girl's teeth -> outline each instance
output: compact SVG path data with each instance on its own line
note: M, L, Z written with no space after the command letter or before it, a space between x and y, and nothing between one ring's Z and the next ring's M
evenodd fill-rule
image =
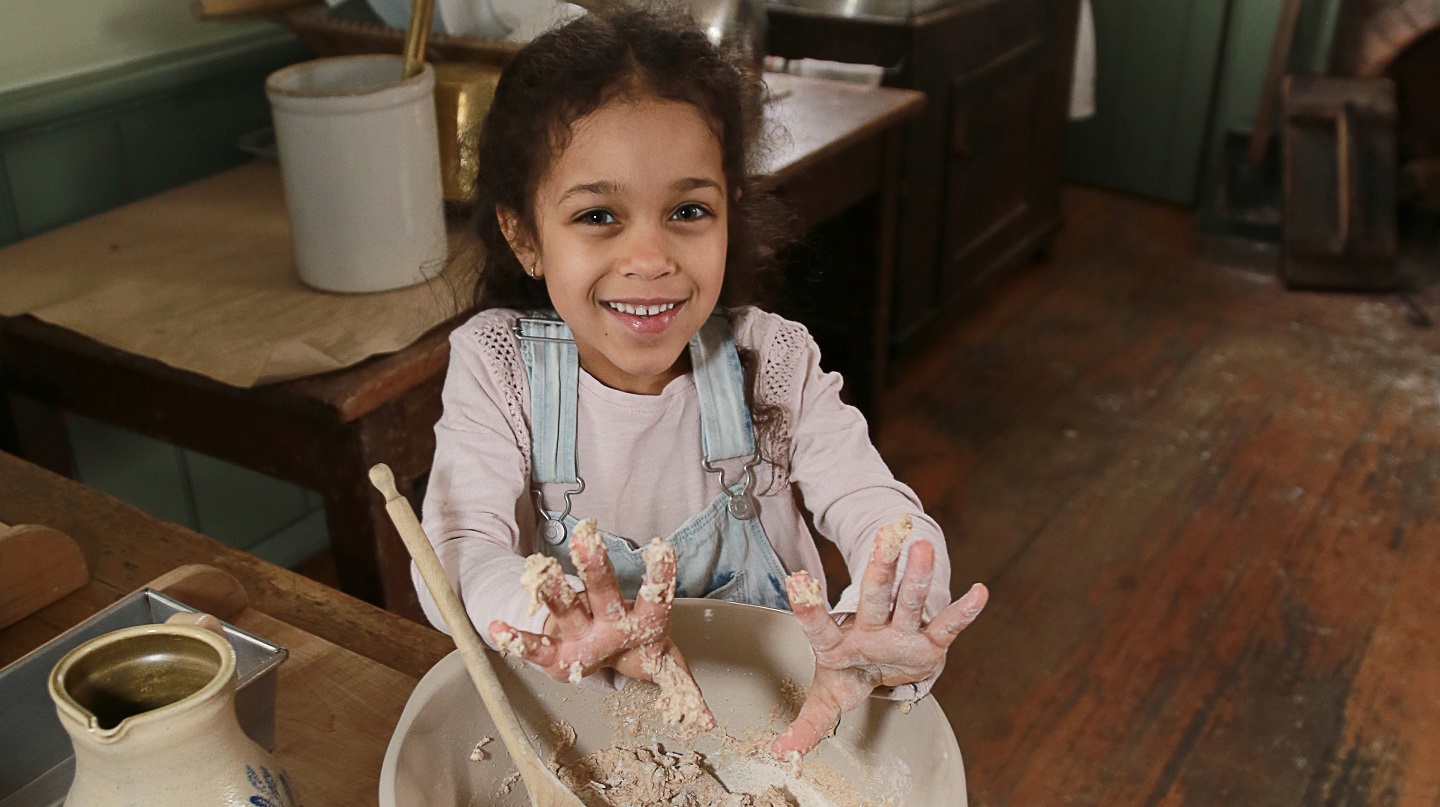
M608 306L617 311L634 316L652 316L673 309L677 303L668 303L648 306L614 302L607 302Z

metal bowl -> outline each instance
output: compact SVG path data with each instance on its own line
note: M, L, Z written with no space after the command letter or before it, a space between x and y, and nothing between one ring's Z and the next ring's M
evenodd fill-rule
M776 8L801 10L822 16L853 18L907 19L953 3L958 0L770 0L769 5Z
M678 599L673 611L673 632L719 722L719 728L689 743L657 732L658 720L636 719L631 710L615 708L629 696L559 683L513 658L496 664L497 674L543 760L555 750L555 726L563 720L575 728L577 745L560 763L614 744L647 747L658 741L669 750L694 749L706 755L723 784L751 789L773 783L785 787L807 807L830 804L813 784L840 776L865 800L912 805L941 804L964 807L966 794L962 756L944 713L932 696L920 700L906 715L898 703L872 698L841 721L838 732L806 757L801 780L793 779L786 766L723 753L720 743L722 730L735 737L766 737L784 727L786 684L808 686L813 672L813 655L792 614L757 606L702 599ZM516 779L505 793L502 786L516 771L457 653L449 655L429 671L412 694L391 739L382 764L379 801L381 807L477 805L516 807L529 804L523 785ZM484 747L488 759L472 762L471 751L485 737L496 738Z
M739 49L751 62L760 63L764 59L767 22L765 6L762 0L685 0L683 5L712 42Z

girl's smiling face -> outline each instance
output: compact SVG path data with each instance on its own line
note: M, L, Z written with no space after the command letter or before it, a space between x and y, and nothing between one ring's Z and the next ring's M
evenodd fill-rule
M632 393L655 394L688 369L687 342L714 310L724 279L728 238L728 190L723 173L721 143L702 113L692 105L648 97L610 102L574 123L568 144L551 163L536 192L534 202L535 243L526 237L514 212L498 210L502 228L522 265L534 271L545 284L555 309L573 331L582 367L607 386Z

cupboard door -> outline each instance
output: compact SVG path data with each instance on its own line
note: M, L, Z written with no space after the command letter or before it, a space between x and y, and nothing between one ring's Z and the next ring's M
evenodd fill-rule
M1051 78L1043 57L1044 36L1037 36L952 81L948 141L950 164L946 185L941 287L942 300L950 300L982 281L1011 257L1008 253L1040 214L1037 201L1044 188L1044 172L1051 169L1051 162L1040 157L1047 120L1041 101L1050 95L1044 91Z

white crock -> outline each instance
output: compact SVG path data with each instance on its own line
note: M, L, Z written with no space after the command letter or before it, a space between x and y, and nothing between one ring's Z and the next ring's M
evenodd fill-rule
M374 53L318 59L282 68L269 76L265 86L272 109L286 202L291 223L295 259L300 279L312 287L337 292L375 292L417 284L441 272L448 253L442 199L438 136L434 99L435 72L428 64L413 77L402 77L402 57Z

